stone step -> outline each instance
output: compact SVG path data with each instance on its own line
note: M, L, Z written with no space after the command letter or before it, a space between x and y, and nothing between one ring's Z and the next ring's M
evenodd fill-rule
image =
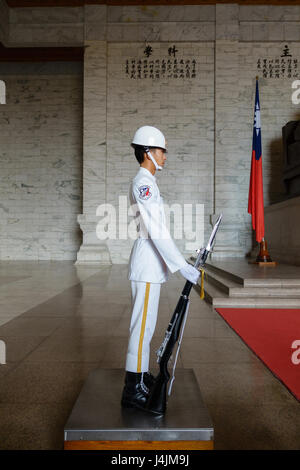
M300 299L300 288L283 288L261 287L254 287L250 288L246 287L247 288L234 288L230 289L229 296L232 297L238 297L269 298L267 297L274 298L283 298Z
M206 269L210 274L214 273L224 281L227 280L237 284L234 286L230 286L226 281L225 284L231 287L238 287L238 285L245 287L286 288L300 288L300 275L296 277L294 274L285 273L285 269L292 268L289 266L280 265L280 269L270 267L254 269L253 273L250 278L249 273L243 275L238 273L233 264L230 260L227 264L222 263L222 267L215 262L209 260L206 263Z
M207 267L206 272L205 280L207 280L216 287L225 293L230 297L257 297L296 298L300 298L300 287L278 287L270 286L266 287L259 285L255 287L244 287L238 283L230 279L225 276L219 274L215 271Z
M244 278L234 273L230 272L230 267L228 263L228 267L229 271L228 271L213 264L209 261L206 261L206 264L205 269L207 272L214 273L219 276L223 279L225 279L239 285L244 285Z
M229 297L224 291L220 289L215 285L211 283L207 280L204 285L205 295L205 301L211 304L216 308L218 307L231 308L300 308L300 298L264 297L245 297L247 296L239 297ZM194 287L200 293L200 286L199 284Z
M216 298L220 299L225 300L229 298L227 294L216 286L212 284L208 281L205 281L204 285L205 297L205 301L213 305L214 299ZM201 286L201 282L199 281L197 285L193 286L199 294L200 295Z
M221 291L228 295L230 295L230 290L234 288L238 289L239 288L243 289L244 287L239 283L213 270L208 266L206 266L205 269L205 275L204 282L205 284L207 280L208 281Z
M215 298L212 303L213 307L218 308L255 308L263 308L286 309L293 308L297 309L300 308L300 299L280 298L260 298L256 299L250 298L237 298L229 297L231 298L223 299Z
M214 273L218 276L231 282L235 284L236 285L243 285L244 281L242 277L240 276L225 270L216 266L209 261L207 259L205 266L205 271L210 273L210 274ZM194 265L196 257L192 256L188 261Z

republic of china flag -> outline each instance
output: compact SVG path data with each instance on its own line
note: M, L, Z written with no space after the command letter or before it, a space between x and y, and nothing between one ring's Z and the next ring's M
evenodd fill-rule
M264 237L264 211L263 188L262 165L262 156L261 133L260 108L259 97L258 78L256 81L256 93L255 100L254 121L253 133L252 156L251 169L248 204L248 213L252 215L252 226L256 233L256 241L261 242Z

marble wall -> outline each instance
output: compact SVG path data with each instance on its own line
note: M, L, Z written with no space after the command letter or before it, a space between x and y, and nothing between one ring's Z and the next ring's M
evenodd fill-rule
M280 61L286 42L238 42L238 67L236 89L227 95L227 99L232 101L232 111L227 115L228 108L223 108L224 113L221 118L221 129L217 139L219 162L216 179L216 186L217 196L222 198L221 207L224 213L233 217L235 243L247 253L251 251L252 244L250 218L247 211L252 141L253 111L256 78L255 73L259 75L259 85L261 112L264 192L264 203L266 207L286 199L285 191L282 181L283 158L282 149L282 128L289 120L300 120L300 110L299 105L293 104L292 99L294 77L282 79L274 78L263 78L263 74L256 69L258 59L265 58ZM299 43L290 41L288 45L294 58L300 58L300 50ZM221 156L223 144L233 151ZM266 228L266 238L268 239L271 228L270 222ZM228 121L233 124L233 132L228 133ZM220 94L225 92L220 85ZM236 113L235 119L233 109Z
M0 107L0 259L7 260L74 260L80 245L81 235L76 219L82 208L82 66L77 63L38 63L26 64L0 63L0 77L5 80L7 88L7 104Z
M38 42L45 45L80 45L86 40L128 41L135 40L167 41L171 40L200 41L214 40L220 32L226 31L227 37L235 38L241 41L298 41L300 37L299 23L300 19L300 5L239 5L233 4L170 6L123 6L87 5L83 7L39 7L13 8L9 9L9 36L7 40L11 45L25 46ZM5 0L0 0L0 23L4 24L3 17L8 16L8 11ZM216 24L219 10L225 22L218 25L218 34L216 30ZM239 23L234 25L236 19Z
M240 41L258 41L262 42L267 41L298 41L300 38L300 31L299 27L300 17L300 5L286 5L288 6L280 5L276 6L267 4L265 5L245 5L239 7L239 37Z
M6 45L8 38L9 15L9 8L8 8L5 0L0 0L0 41L1 43Z
M214 44L207 42L196 43L182 42L178 46L177 60L190 61L196 60L196 78L150 78L133 79L126 75L125 60L144 60L144 43L116 43L108 44L107 107L107 202L118 206L119 196L128 194L129 181L135 176L139 167L130 144L135 129L145 124L157 126L166 136L168 143L167 162L162 172L156 174L161 194L165 202L169 204L180 203L205 204L205 228L209 230L209 217L212 212L213 200L214 130ZM113 263L122 257L123 261L128 259L130 245L127 240L109 241L109 247ZM155 61L169 60L168 49L173 47L173 43L163 42L154 42L153 53L150 58ZM177 240L178 247L185 252L185 240ZM170 229L173 233L173 224Z
M75 46L83 43L84 37L84 12L83 8L77 7L67 8L69 7L59 7L55 8L51 7L27 7L23 8L10 8L9 19L9 29L8 42L10 46L18 47L23 47L30 46L34 44L41 46Z
M272 259L284 263L292 264L300 266L300 225L299 221L300 205L300 197L296 197L270 206L265 209L265 226L268 237L268 245Z
M262 73L258 72L260 77L259 84L261 111L262 140L263 154L264 197L265 207L285 199L285 192L282 180L283 159L282 150L282 128L289 120L300 120L300 107L292 102L292 95L295 90L292 86L296 78L293 71L291 77L283 79L273 78L263 78ZM269 58L280 61L286 42L272 43L248 42L239 44L239 92L238 99L239 111L241 118L239 140L242 158L245 162L249 154L249 133L253 122L249 121L249 106L253 99L255 80L252 72L256 67L257 61L261 58ZM300 47L299 42L289 41L288 46L293 59L300 59ZM248 174L248 168L246 168L246 177Z
M169 161L164 171L158 176L162 194L166 203L194 201L205 204L205 228L207 237L215 217L222 211L224 216L215 251L217 256L243 256L252 249L251 219L247 212L247 205L251 156L255 77L259 75L263 148L264 194L266 207L285 199L281 178L282 155L281 142L281 128L286 122L300 117L299 106L292 102L292 83L297 77L293 75L277 78L264 78L262 71L257 69L258 58L277 60L287 45L294 59L300 60L299 38L300 24L300 6L241 5L233 4L174 6L125 6L87 5L82 8L33 8L11 9L9 13L8 46L56 45L60 46L85 45L83 92L83 127L78 129L78 142L83 136L82 177L83 208L75 215L72 208L69 217L77 218L84 239L77 254L77 262L101 263L127 262L132 241L99 242L95 232L97 222L96 207L104 202L116 202L117 196L127 194L129 180L134 175L137 165L129 145L131 137L138 126L146 122L161 128L166 134L170 148ZM157 80L153 79L133 80L124 75L124 59L141 56L147 43L154 47L158 58L162 59L163 49L175 44L186 56L191 50L199 65L197 80ZM178 246L184 252L183 241L177 241ZM27 138L33 143L32 135L27 131ZM53 106L60 106L60 102L53 100ZM56 246L60 252L60 241Z

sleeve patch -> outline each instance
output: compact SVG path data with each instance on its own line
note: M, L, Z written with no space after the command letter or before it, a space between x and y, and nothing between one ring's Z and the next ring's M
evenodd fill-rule
M152 194L150 190L150 186L148 185L143 185L138 188L139 194L139 198L145 200L149 199L152 195Z

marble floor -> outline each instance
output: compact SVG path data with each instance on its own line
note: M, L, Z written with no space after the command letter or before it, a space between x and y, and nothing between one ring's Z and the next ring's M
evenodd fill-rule
M130 312L130 284L126 277L127 265L96 267L75 266L72 262L9 262L0 262L0 339L6 343L6 364L0 365L0 449L63 449L63 428L88 373L95 368L123 368L126 354ZM215 430L215 449L300 449L300 404L248 348L211 306L200 300L199 296L194 289L191 294L190 310L179 360L178 367L194 368L202 395L211 415ZM162 285L158 323L152 343L151 369L155 372L155 351L160 344L166 327L178 299L183 283L181 276L175 273L167 283Z

